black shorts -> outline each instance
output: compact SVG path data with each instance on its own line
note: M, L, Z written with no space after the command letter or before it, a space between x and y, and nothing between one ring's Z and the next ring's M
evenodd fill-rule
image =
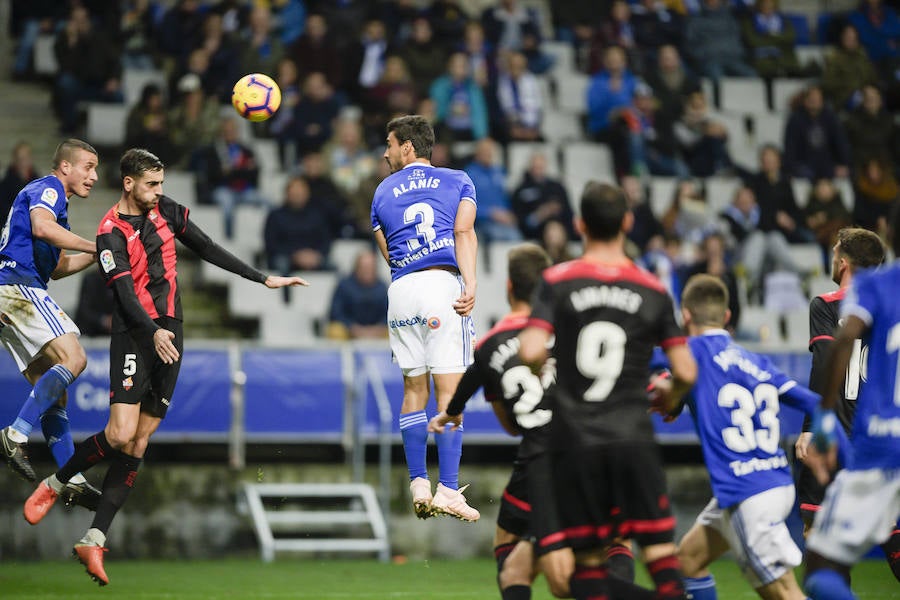
M497 522L497 526L508 532L521 538L527 538L530 533L530 523L532 512L532 507L529 501L527 462L516 461L512 474L503 492Z
M658 448L652 441L612 444L565 451L554 455L551 462L559 526L557 531L538 537L539 554L568 545L575 551L604 548L617 538L631 539L642 547L674 541L675 520L672 514Z
M822 486L812 472L805 464L798 460L796 463L796 479L795 483L801 516L805 525L811 525L820 506L824 498L825 494L826 486Z
M561 530L556 501L552 465L553 459L551 453L547 452L533 457L529 462L527 468L527 486L530 504L532 508L529 535L536 541L544 539ZM567 543L563 543L541 547L539 543L534 543L534 550L537 556L551 551L567 547Z
M157 324L175 334L174 344L179 353L179 360L172 364L164 364L155 351L152 335L143 332L136 335L131 331L112 333L110 344L110 403L141 404L141 411L158 418L165 417L176 383L180 369L183 352L183 331L181 322L171 318L161 318L156 320Z

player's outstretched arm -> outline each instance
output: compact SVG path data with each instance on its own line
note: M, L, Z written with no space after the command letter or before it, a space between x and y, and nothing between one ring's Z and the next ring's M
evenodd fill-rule
M265 286L271 289L276 289L284 287L303 286L310 286L309 282L299 277L293 276L274 276L270 275L266 279L264 283Z
M31 228L34 236L60 249L91 253L96 253L96 243L81 237L59 225L53 212L40 208L36 208L30 211Z
M464 283L464 291L454 304L454 309L460 316L468 316L474 308L477 284L476 277L477 245L477 238L474 227L476 211L476 204L467 200L462 200L459 205L454 226L455 249L457 264Z
M214 241L194 223L188 220L183 232L177 235L178 239L197 254L200 258L225 270L238 275L246 279L260 283L266 283L268 277L226 250Z
M96 263L96 253L86 253L69 254L61 253L57 266L49 277L54 280L60 279L79 272L90 267Z

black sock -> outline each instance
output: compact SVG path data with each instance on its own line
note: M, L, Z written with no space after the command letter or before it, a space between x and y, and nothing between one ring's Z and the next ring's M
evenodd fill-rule
M900 582L900 528L895 528L890 537L881 547L885 553L887 561L895 578Z
M102 495L91 527L97 529L106 534L113 519L118 511L125 502L133 487L142 459L119 452L110 466L103 483L102 490Z
M73 456L55 474L57 479L63 483L67 483L75 474L85 471L107 458L113 457L116 453L107 440L103 430L76 446Z
M633 582L635 575L635 569L633 553L628 547L622 544L614 543L607 551L606 565L611 579L616 578L626 582Z
M609 591L607 579L608 573L605 566L593 567L589 567L581 565L576 565L575 570L570 580L570 590L571 596L577 600L609 600Z
M671 555L646 564L649 573L656 587L656 598L661 599L681 599L685 597L685 591L683 577L680 571L680 565L676 556Z
M531 587L524 585L513 585L501 590L501 600L531 600Z

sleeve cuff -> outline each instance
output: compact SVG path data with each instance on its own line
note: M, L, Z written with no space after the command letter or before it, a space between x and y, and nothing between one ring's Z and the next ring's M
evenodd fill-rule
M549 322L543 319L537 318L530 318L527 323L527 327L535 327L543 330L549 333L554 333L554 326Z

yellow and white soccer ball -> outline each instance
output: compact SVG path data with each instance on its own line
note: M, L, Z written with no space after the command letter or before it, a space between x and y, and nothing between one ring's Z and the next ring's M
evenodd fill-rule
M276 82L267 75L259 73L253 73L244 76L234 84L232 95L232 103L239 116L254 122L265 121L274 115L281 103L281 92Z

